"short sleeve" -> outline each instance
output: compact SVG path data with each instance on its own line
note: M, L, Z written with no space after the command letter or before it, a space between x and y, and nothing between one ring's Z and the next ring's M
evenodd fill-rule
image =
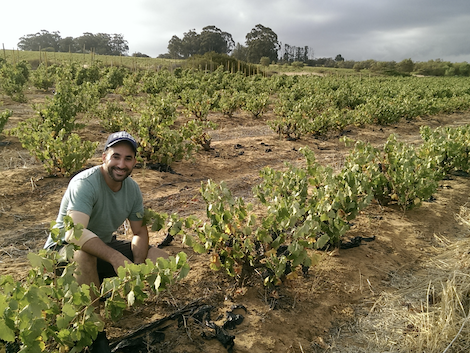
M134 193L135 195L132 211L128 217L129 221L139 221L143 219L144 210L143 201L143 197L141 192L140 189L137 184L134 184L135 188L136 189Z
M69 200L66 211L72 210L81 212L86 214L90 216L91 215L96 196L95 189L91 183L84 179L80 179L82 180L77 180L70 184L68 190L69 194L68 200Z

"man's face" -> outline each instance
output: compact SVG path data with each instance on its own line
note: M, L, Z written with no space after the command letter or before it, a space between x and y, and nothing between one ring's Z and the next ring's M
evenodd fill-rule
M103 153L102 157L103 163L103 167L104 171L108 174L113 181L117 182L121 182L127 178L131 173L136 164L136 160L134 151L128 142L120 142L110 147Z

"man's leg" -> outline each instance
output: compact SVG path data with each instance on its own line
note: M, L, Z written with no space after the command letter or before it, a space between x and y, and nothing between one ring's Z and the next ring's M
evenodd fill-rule
M91 285L89 284L94 283L98 289L101 284L97 268L97 257L80 250L74 252L74 260L77 264L77 271L75 275L78 283ZM98 333L98 335L90 347L88 347L88 351L92 353L111 353L108 340L104 331ZM100 316L100 302L91 290L90 293L91 299L95 308L95 312Z
M101 283L98 275L97 266L97 259L96 257L85 252L77 249L74 253L74 260L77 264L77 270L75 276L79 284L89 284L94 283L97 288L99 288ZM99 301L96 301L95 302L96 296L91 292L92 301L95 301L94 307L99 311Z
M156 247L153 246L149 248L147 258L151 260L154 263L156 263L157 259L160 257L167 259L169 256L166 252Z

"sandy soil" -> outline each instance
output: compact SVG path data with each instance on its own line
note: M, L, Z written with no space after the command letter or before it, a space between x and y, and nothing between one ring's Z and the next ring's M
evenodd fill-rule
M321 253L322 261L309 271L308 277L293 280L275 291L267 291L255 277L244 288L234 288L233 280L208 268L208 257L195 254L177 239L166 249L171 255L183 251L188 252L191 269L189 276L169 290L134 310L130 310L116 323L107 322L110 339L117 339L142 325L164 317L196 300L216 307L210 316L219 324L223 321L225 313L234 304L246 306L245 320L230 333L235 336L234 353L279 352L315 352L332 351L330 345L338 329L355 318L357 305L370 309L381 293L392 291L391 280L401 274L416 271L439 250L436 245L440 236L452 240L469 232L454 219L461 206L469 201L470 179L455 175L441 182L434 202L425 203L420 208L404 213L394 205L383 207L374 203L357 218L347 236L375 236L376 240L348 250L334 250ZM240 111L231 120L213 113L208 117L219 125L212 133L212 151L199 152L193 161L178 162L173 165L174 174L139 168L134 171L133 177L141 186L146 206L160 212L203 215L205 207L199 195L201 182L211 179L217 182L225 180L235 196L242 196L249 202L255 202L250 189L259 182L258 170L266 166L282 169L285 161L302 163L299 147L307 145L313 149L319 161L340 168L347 150L338 140L337 135L321 139L305 137L298 141L285 141L273 133L265 123L274 116L270 110L264 117L256 120ZM34 161L15 138L1 134L0 142L0 273L23 277L28 269L27 253L39 249L45 241L49 222L55 219L61 198L69 179L48 176L41 165ZM470 113L433 117L425 117L391 126L349 127L342 134L381 145L392 132L403 141L419 143L419 126L459 125L470 123ZM211 331L189 319L182 324L170 323L163 342L147 350L151 352L226 352L219 341L204 339L200 334ZM32 91L28 96L28 104L18 104L3 96L3 109L10 109L14 112L5 129L11 128L34 113L30 103L42 102L47 93ZM107 135L96 122L90 122L82 133L83 137L103 144ZM160 242L165 234L151 233L152 243ZM89 162L90 166L100 164L100 151Z

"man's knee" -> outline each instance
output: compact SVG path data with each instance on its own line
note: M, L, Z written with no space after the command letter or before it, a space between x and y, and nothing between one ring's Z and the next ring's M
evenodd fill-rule
M74 260L80 267L85 268L92 268L96 270L97 262L97 258L94 256L84 251L80 250L76 250L74 253Z
M152 262L156 262L157 258L161 257L167 259L169 256L166 252L156 247L151 246L148 251L147 259L148 257Z

